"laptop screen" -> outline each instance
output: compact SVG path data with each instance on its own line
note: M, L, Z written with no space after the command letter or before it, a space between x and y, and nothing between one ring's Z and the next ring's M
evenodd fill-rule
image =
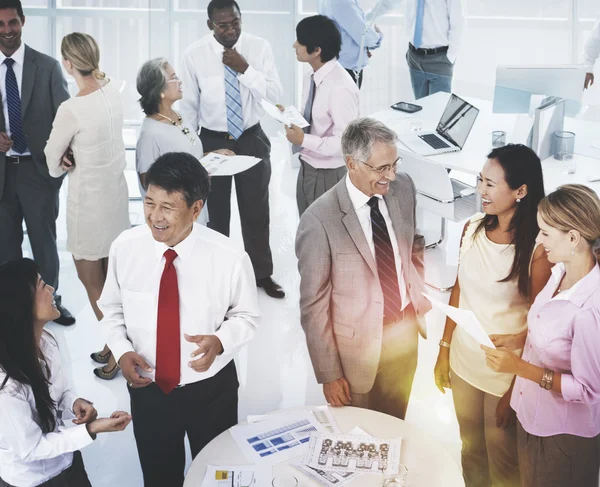
M462 149L473 126L480 110L453 94L452 94L439 122L437 129L438 134L449 140Z

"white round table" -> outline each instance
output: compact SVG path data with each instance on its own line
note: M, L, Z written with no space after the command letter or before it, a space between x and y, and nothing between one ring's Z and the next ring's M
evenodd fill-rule
M408 483L410 487L464 487L464 483L459 467L442 445L412 425L391 416L369 410L351 407L329 408L343 434L358 426L371 436L386 439L402 437L401 456L400 462L408 467ZM207 464L220 465L243 465L248 463L229 432L225 431L209 443L195 458L186 475L184 487L201 487ZM307 476L286 462L272 466L273 475L289 474L295 476L299 482L299 487L317 487L321 484ZM350 487L381 487L381 476L366 474L346 485Z

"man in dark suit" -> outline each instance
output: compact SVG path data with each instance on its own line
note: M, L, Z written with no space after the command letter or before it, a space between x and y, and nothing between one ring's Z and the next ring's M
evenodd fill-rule
M55 179L49 175L44 154L44 148L52 128L52 124L59 105L69 97L67 86L59 64L55 59L34 50L22 43L21 35L25 20L21 2L17 0L0 0L0 89L2 97L2 115L0 125L0 263L22 257L22 247L23 236L22 223L24 218L35 261L39 265L43 280L57 290L58 286L59 262L56 240L56 220L59 209L59 192L63 178ZM55 322L64 325L72 325L76 320L61 304L59 295L55 301L61 316Z
M301 278L300 289L301 324L306 334L308 347L317 380L322 384L326 399L333 406L351 405L371 409L404 419L417 363L418 333L426 337L422 316L431 307L421 293L424 289L423 266L424 238L417 232L415 218L416 196L414 184L407 174L395 173L399 161L396 134L380 122L364 118L350 122L342 137L342 148L348 171L347 176L310 206L301 217L296 240L296 251Z

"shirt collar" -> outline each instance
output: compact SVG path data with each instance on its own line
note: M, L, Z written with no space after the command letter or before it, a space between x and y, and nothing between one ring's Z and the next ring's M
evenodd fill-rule
M595 265L591 271L569 289L558 294L553 298L556 300L567 300L581 308L594 291L600 287L600 269L599 265ZM552 270L552 278L555 291L558 286L565 273L564 263L560 262L555 265Z
M12 56L10 56L15 62L21 66L23 66L24 62L25 48L25 43L22 42L20 47L14 52ZM0 64L3 64L5 59L8 57L4 55L5 54L0 51Z
M161 260L166 250L171 248L175 251L180 259L184 261L189 257L195 245L195 242L198 237L199 231L198 224L194 222L191 233L183 240L174 247L169 247L163 243L155 241L155 248L157 257Z
M318 87L321 83L333 69L338 62L336 59L333 59L324 64L324 65L315 72L313 72L313 78L316 86Z
M210 35L210 43L213 49L218 56L222 56L225 49L223 45L218 42L212 33ZM241 33L236 44L232 47L240 53L242 52L243 33Z
M351 201L355 210L359 209L366 205L371 198L365 194L354 185L350 179L349 175L346 175L346 184ZM381 199L383 199L381 195L373 195Z

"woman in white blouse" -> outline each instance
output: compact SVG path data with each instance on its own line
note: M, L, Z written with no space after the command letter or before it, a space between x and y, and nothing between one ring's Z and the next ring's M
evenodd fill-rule
M542 247L536 247L535 240L538 232L537 207L544 194L543 178L540 160L534 152L526 146L510 144L491 151L479 177L478 191L481 195L484 213L478 213L465 226L461 243L458 276L450 298L450 305L472 311L493 340L499 335L521 336L527 332L527 313L533 301L549 279L551 266ZM462 466L466 487L494 486L519 487L520 483L517 453L515 412L509 407L514 375L494 372L486 364L486 357L478 342L447 318L435 371L435 383L441 391L451 387L462 441Z
M190 124L184 119L181 114L173 109L173 104L182 98L182 85L173 68L165 58L155 58L144 63L137 74L137 89L141 97L139 101L146 116L143 121L139 138L136 147L136 167L139 178L140 193L145 196L145 174L149 168L160 155L170 152L186 152L195 156L200 161L204 155L202 143ZM208 219L207 208L205 204L197 222L206 224ZM232 151L225 149L214 151L225 155L235 155Z
M100 296L106 276L109 251L112 241L124 230L129 228L128 193L124 172L126 164L124 143L122 135L123 121L123 111L120 93L117 88L99 69L99 49L94 39L87 34L73 33L63 37L61 48L64 69L76 80L80 92L76 96L66 101L59 107L45 151L50 174L54 177L60 177L69 172L67 208L67 248L73 255L79 278L85 287L92 307L99 322L103 316L96 303ZM95 375L103 379L112 379L119 370L106 345L103 351L92 354L92 359L105 365L94 370Z
M98 433L124 430L132 419L128 412L116 411L109 418L97 418L97 412L90 401L77 397L72 388L68 376L60 363L60 354L55 338L45 329L45 324L59 316L53 296L53 289L41 279L37 265L31 259L19 259L0 266L0 487L85 487L90 485L79 450L91 443ZM67 428L65 421L75 425Z

